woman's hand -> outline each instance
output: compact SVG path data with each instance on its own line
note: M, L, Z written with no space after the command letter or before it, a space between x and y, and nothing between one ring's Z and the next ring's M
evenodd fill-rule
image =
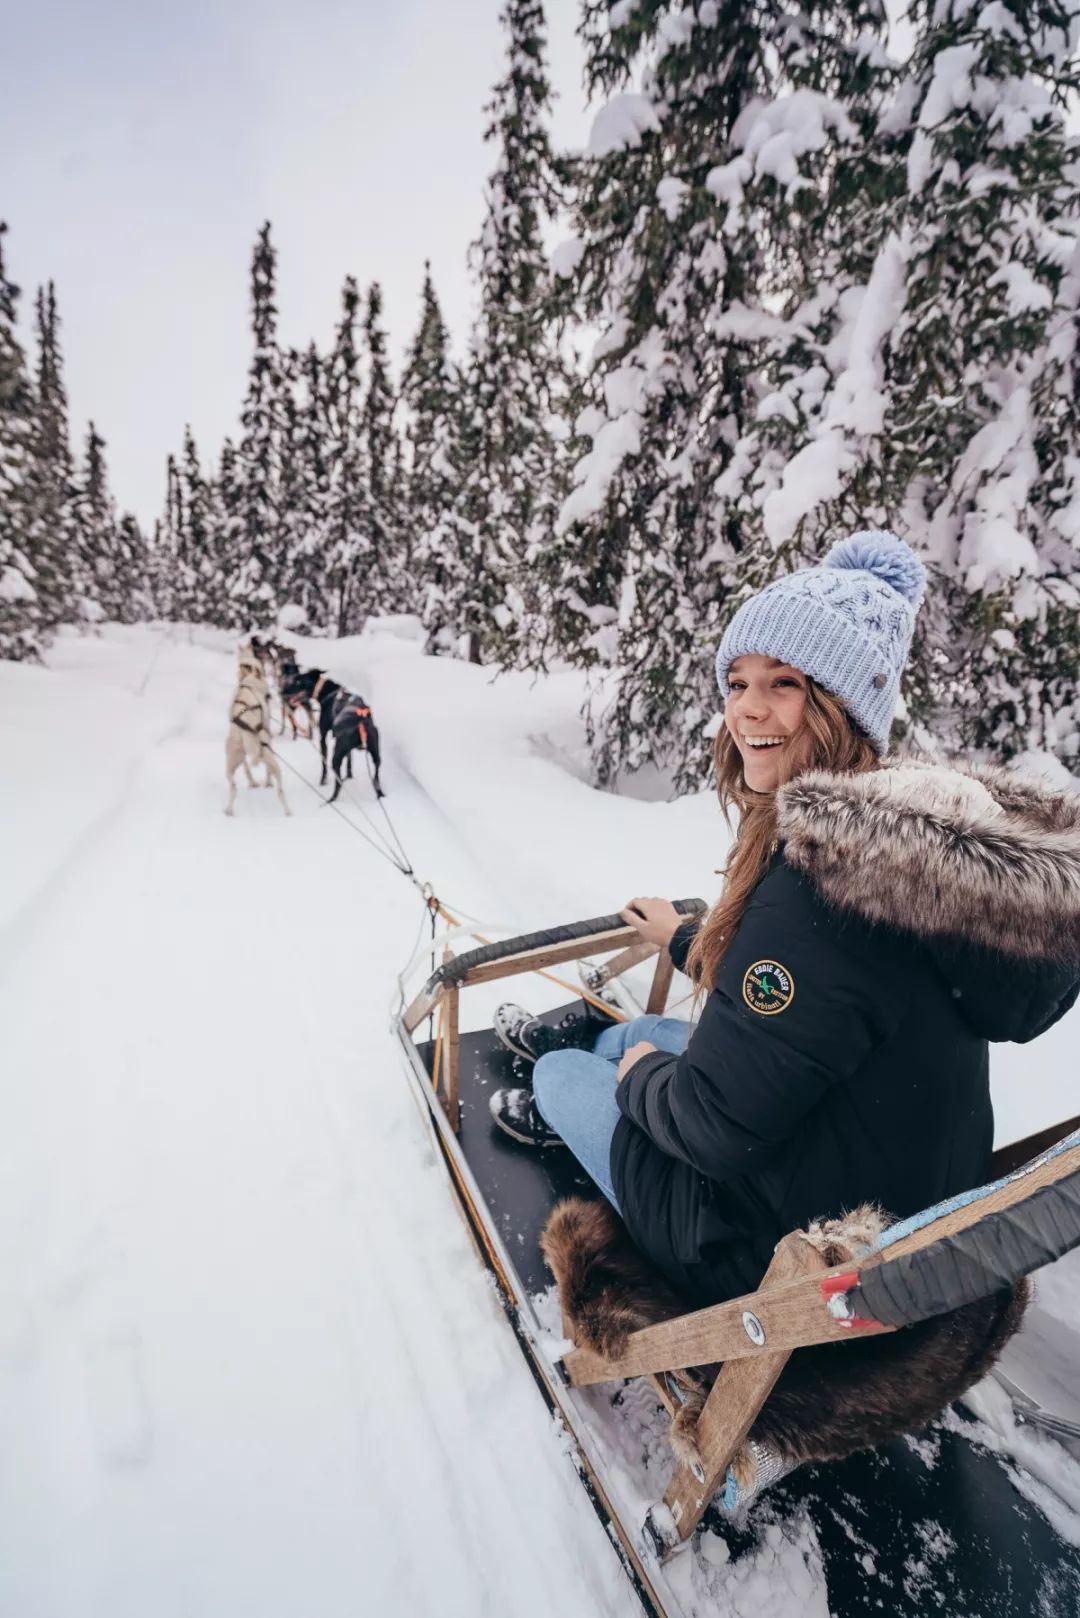
M626 1075L638 1060L646 1054L654 1051L658 1048L649 1041L641 1041L628 1048L624 1053L619 1063L617 1073L617 1082L621 1082Z
M663 948L668 945L674 933L686 918L680 915L669 900L657 897L636 897L620 913L622 919L636 930L644 940Z

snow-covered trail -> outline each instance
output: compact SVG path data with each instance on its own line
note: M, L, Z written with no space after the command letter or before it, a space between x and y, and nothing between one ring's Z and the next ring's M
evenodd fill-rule
M624 1614L636 1609L615 1558L581 1493L459 1221L405 1082L387 1023L394 971L412 951L421 914L413 889L287 773L291 820L268 792L240 789L235 820L225 819L221 761L232 661L209 647L166 644L148 675L150 640L133 636L127 648L87 649L82 674L124 718L135 700L153 717L85 834L63 852L63 880L40 880L24 898L0 965L0 1009L5 1049L0 1142L0 1612L33 1618L229 1618L335 1618L339 1614ZM393 764L387 770L395 818L447 880L488 906L500 901L418 786ZM314 755L286 742L281 749L314 779Z

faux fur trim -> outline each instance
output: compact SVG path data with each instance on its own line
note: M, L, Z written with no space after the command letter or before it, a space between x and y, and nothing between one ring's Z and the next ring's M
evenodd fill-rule
M784 786L778 795L778 828L788 862L809 876L826 901L865 918L925 937L957 937L1015 958L1080 963L1080 796L1022 781L1003 769L986 767L948 768L927 761L907 760L891 767L854 776L812 771Z
M1005 1344L1020 1325L1030 1290L1025 1280L1012 1289L894 1333L799 1349L793 1354L748 1434L796 1464L839 1459L920 1429L989 1372ZM620 1219L607 1203L570 1199L555 1206L542 1239L543 1253L558 1283L565 1331L577 1343L612 1361L622 1355L631 1331L685 1313L685 1306L632 1244ZM813 1224L806 1233L830 1265L858 1258L891 1220L869 1204L840 1219ZM690 1465L698 1463L695 1425L719 1367L715 1365L684 1370L674 1375L682 1405L673 1419L670 1439L676 1456ZM751 1482L755 1464L746 1443L731 1463L738 1479Z

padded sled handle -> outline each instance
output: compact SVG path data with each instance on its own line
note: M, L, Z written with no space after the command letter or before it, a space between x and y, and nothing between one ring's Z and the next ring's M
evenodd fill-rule
M445 963L430 976L422 992L425 996L433 993L439 988L461 983L468 972L476 967L512 956L614 931L627 926L619 912L496 942L462 954ZM688 917L699 914L707 908L703 900L695 897L675 901L674 907L681 916Z

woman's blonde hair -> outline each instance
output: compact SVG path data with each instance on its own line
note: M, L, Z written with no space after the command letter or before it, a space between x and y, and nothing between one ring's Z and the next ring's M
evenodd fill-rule
M718 800L730 826L734 809L739 815L737 838L726 870L724 891L697 933L689 953L687 971L700 990L714 986L722 959L753 891L767 867L777 840L776 793L756 793L746 786L740 751L725 724L716 735L714 754ZM863 773L880 767L880 761L871 742L856 726L841 702L807 677L807 697L803 725L812 740L806 762L780 782L806 770L823 769L839 773Z

